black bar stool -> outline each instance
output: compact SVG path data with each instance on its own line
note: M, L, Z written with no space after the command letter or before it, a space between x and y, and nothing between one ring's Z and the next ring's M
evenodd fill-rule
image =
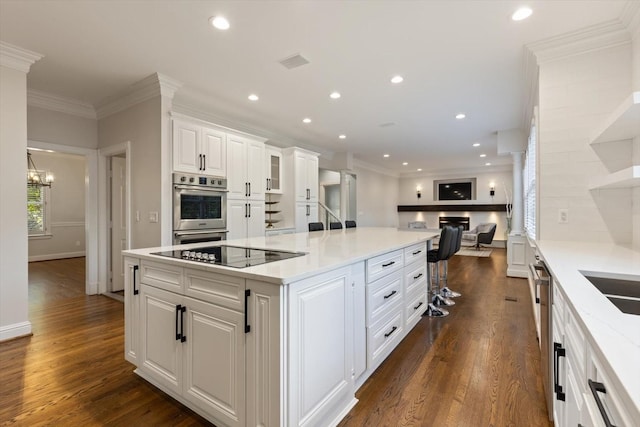
M447 259L455 248L455 241L458 232L449 226L444 226L441 232L438 250L437 248L427 251L428 273L430 278L434 277L433 270L435 266L435 283L431 279L431 286L428 292L432 295L432 299L428 306L424 315L432 317L442 317L446 316L450 313L442 308L438 307L436 301L440 302L440 299L446 300L439 295L440 275L440 261Z
M440 295L446 298L453 298L460 297L461 294L452 290L448 286L448 261L449 257L444 260L444 273L443 282L444 286L440 289ZM457 237L455 242L455 246L453 251L452 256L460 250L461 246L462 235L464 230L464 226L456 226L457 230Z

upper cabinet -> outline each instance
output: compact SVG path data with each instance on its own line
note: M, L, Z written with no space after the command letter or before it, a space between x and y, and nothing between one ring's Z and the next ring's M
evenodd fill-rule
M228 198L235 199L246 199L264 200L265 194L265 172L264 168L265 150L265 146L263 140L228 133L227 138L228 194Z
M295 148L292 153L293 159L295 198L296 201L318 202L318 193L319 163L318 154Z
M591 144L611 173L607 175L593 178L589 185L590 190L616 188L631 188L640 186L640 164L632 164L634 140L640 139L640 91L636 91L626 98L600 126L594 134L591 140Z
M226 134L222 131L214 129L182 119L173 119L173 171L180 172L226 177Z
M278 148L266 145L265 148L265 157L266 161L265 165L266 177L266 193L282 194L282 151Z

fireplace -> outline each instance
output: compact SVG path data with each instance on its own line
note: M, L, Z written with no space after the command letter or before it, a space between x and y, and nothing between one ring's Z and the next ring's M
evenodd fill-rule
M444 216L439 216L439 228L441 229L445 226L463 226L465 231L470 229L470 217Z

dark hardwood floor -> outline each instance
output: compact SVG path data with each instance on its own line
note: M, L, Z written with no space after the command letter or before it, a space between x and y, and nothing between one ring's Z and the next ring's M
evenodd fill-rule
M548 426L539 369L539 358L526 280L505 278L505 250L494 250L490 258L454 256L450 263L450 287L463 293L447 318L437 319L424 318L356 394L360 401L343 421L342 426ZM133 374L133 366L123 359L123 303L101 296L85 296L84 291L84 258L32 263L29 267L30 319L33 325L33 336L0 343L0 425L49 426L127 425L132 426L188 426L211 425L205 420ZM507 301L504 297L516 297L517 301Z

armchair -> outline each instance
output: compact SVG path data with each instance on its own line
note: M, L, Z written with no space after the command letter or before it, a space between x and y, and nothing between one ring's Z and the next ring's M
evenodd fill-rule
M472 243L475 248L479 250L480 244L491 244L494 237L497 225L494 223L483 223L468 231L464 231L462 237L462 241L468 243Z

